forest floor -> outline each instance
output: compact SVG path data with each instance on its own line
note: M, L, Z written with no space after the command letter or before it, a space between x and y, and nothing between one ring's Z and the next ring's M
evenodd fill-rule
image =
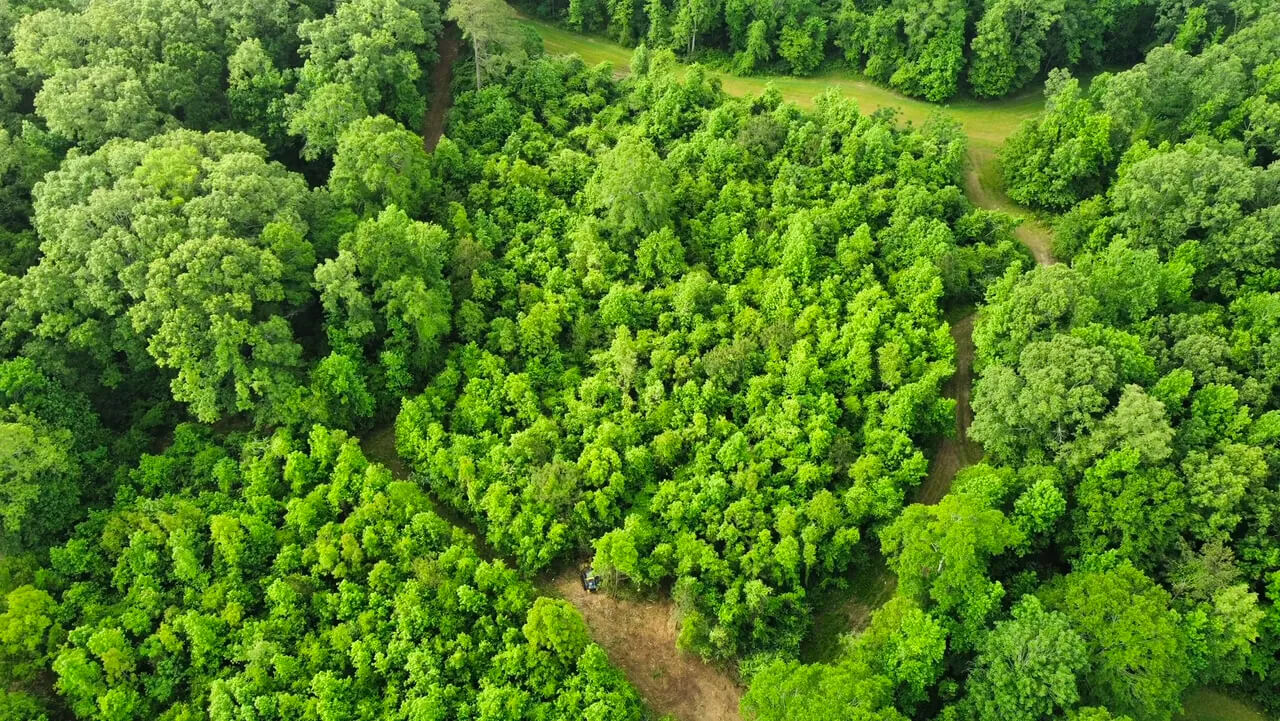
M1189 692L1183 699L1183 712L1175 717L1176 721L1265 721L1266 717L1263 712L1248 703L1213 689L1203 687Z
M447 112L452 102L452 70L458 56L462 40L460 31L456 24L447 21L443 28L438 47L439 59L432 71L429 82L430 90L428 101L428 108L423 120L422 135L424 146L427 152L433 151L443 134Z
M833 662L838 660L842 654L845 637L862 631L869 625L872 613L893 597L897 587L897 577L887 566L879 553L872 555L871 560L850 570L843 586L816 590L810 593L809 600L813 608L813 624L800 646L799 657L803 663Z

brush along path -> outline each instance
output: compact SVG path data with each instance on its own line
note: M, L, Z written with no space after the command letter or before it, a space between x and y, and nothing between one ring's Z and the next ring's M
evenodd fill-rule
M678 649L676 643L678 628L674 604L669 600L630 600L602 593L591 594L583 590L576 566L545 572L532 581L540 594L570 601L584 617L594 641L601 646L615 666L622 671L657 718L670 716L680 721L739 721L739 705L742 689L730 674ZM370 460L382 464L398 479L410 480L411 470L396 452L394 423L387 423L365 434L361 439L362 450ZM436 514L474 535L477 550L486 561L502 558L484 542L483 534L451 508L433 499ZM516 567L510 559L502 559L509 567Z

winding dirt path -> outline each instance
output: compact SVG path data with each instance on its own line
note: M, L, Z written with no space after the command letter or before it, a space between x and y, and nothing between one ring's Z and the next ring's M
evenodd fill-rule
M973 418L971 403L974 351L972 333L976 317L975 311L953 323L950 331L956 347L956 371L944 390L947 397L956 399L956 423L953 437L940 438L925 481L917 491L916 503L937 504L947 493L955 476L960 470L981 460L983 452L979 444L969 439L967 433ZM982 161L971 152L969 166L966 170L964 180L966 194L975 206L1010 214L1020 220L1014 234L1031 252L1036 262L1042 266L1054 264L1051 229L1012 203L1000 188L993 188L984 183L977 168Z
M955 476L960 470L981 460L983 453L980 445L969 439L967 433L973 417L970 399L972 390L974 349L972 333L976 317L976 311L952 323L951 334L956 346L956 371L944 390L946 396L956 400L956 420L954 436L939 440L925 481L917 491L916 503L937 504L947 493ZM1053 237L1051 229L1012 202L998 185L985 183L979 169L994 161L980 150L971 147L963 181L966 195L975 206L1006 213L1020 220L1014 235L1030 250L1038 265L1047 266L1056 262L1052 254Z
M430 93L427 112L424 117L421 133L426 151L430 152L434 150L443 134L447 112L452 102L452 70L458 56L461 42L461 33L456 24L447 21L443 28L438 46L439 58L432 71L430 78Z
M1056 262L1052 254L1053 239L1052 230L1031 214L1008 198L999 180L985 179L980 169L992 169L996 167L995 152L989 148L977 147L971 143L968 153L968 165L963 178L965 194L975 206L1005 213L1021 221L1014 234L1031 252L1038 264L1046 266Z
M956 474L962 469L979 461L983 457L980 445L968 438L967 433L972 420L972 409L970 403L974 349L972 334L976 313L971 313L952 324L950 332L956 347L956 371L944 389L945 396L956 400L956 416L954 437L943 437L938 443L925 481L917 491L915 501L924 504L936 504L946 495Z

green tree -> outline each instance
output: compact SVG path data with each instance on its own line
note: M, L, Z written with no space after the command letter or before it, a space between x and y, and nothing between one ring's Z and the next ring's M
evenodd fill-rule
M260 139L277 153L283 146L287 136L286 97L293 80L293 69L280 69L259 38L254 37L242 42L228 60L228 99L231 115L238 127Z
M358 361L338 353L333 353L318 362L311 372L309 389L312 414L318 422L334 428L356 429L372 418L376 409L374 396L370 393L362 366Z
M1046 106L1042 115L1025 123L1000 149L1001 166L1007 191L1015 201L1030 206L1061 210L1102 191L1119 158L1113 115L1100 109L1082 91L1077 80L1064 70L1054 69L1045 84Z
M584 190L588 205L593 209L603 209L607 227L623 237L638 234L646 235L661 228L670 221L673 210L672 186L675 180L648 140L637 136L622 137L613 148L603 155L594 174Z
M894 708L903 713L912 713L929 698L932 689L941 677L948 635L943 625L905 596L896 595L874 612L869 627L855 637L840 665L857 667L863 665L891 682L894 690Z
M999 0L985 6L971 45L974 56L969 68L969 81L976 94L987 97L1003 96L1024 86L1039 73L1049 32L1066 8L1062 0L1046 2L1035 0Z
M31 547L53 540L56 533L64 529L75 513L81 490L78 482L80 473L79 459L73 452L73 437L69 430L50 427L36 418L8 409L0 409L0 539L10 546Z
M302 157L308 160L314 160L335 149L347 128L357 121L368 116L371 111L358 90L348 83L327 83L312 91L305 102L299 105L297 96L289 96L292 105L288 111L288 132L292 135L301 136L304 142Z
M173 370L174 397L191 402L199 417L211 420L252 406L254 398L276 397L287 371L296 367L300 351L286 318L310 299L307 280L314 257L305 236L309 192L302 178L267 160L260 142L240 134L176 131L141 142L116 141L91 154L72 157L44 180L36 194L34 223L44 240L42 260L25 275L15 307L21 311L22 325L10 322L10 333L54 369L65 363L100 375L105 386L118 386L129 373L145 378L152 363ZM42 339L69 337L70 342L54 348Z
M948 494L937 506L914 504L907 507L898 518L881 533L881 548L898 576L900 593L914 600L934 615L944 619L951 630L952 644L964 648L973 648L985 624L997 610L1004 593L1003 585L987 577L990 560L1021 540L1019 532L999 510L987 506L979 499L970 495Z
M1021 458L1035 463L1050 460L1067 449L1069 444L1089 431L1108 408L1119 380L1115 359L1107 349L1073 335L1059 334L1048 340L1029 343L1022 352L1016 367L997 365L984 368L975 386L973 402L974 420L969 436L979 441L993 458L1012 461Z
M73 142L88 148L96 148L115 136L141 140L157 133L166 122L173 122L156 110L133 70L109 64L62 70L45 82L36 97L36 108L51 130Z
M359 214L367 216L391 205L397 206L414 218L421 215L432 192L432 180L427 156L421 138L384 115L355 121L343 132L339 140L328 182L333 197Z
M1140 721L1168 721L1179 708L1181 695L1192 680L1186 662L1187 642L1178 613L1170 608L1170 595L1130 564L1123 563L1106 570L1078 570L1049 583L1038 594L1047 610L1065 615L1076 633L1085 641L1091 663L1081 678L1084 702L1099 704Z
M515 12L511 6L501 0L460 0L450 3L445 18L456 23L466 39L471 40L475 70L476 89L483 88L485 78L499 75L506 69L520 62L523 57Z
M25 15L14 30L13 57L17 66L45 83L37 96L36 109L53 130L93 149L116 135L142 140L162 126L181 124L197 130L210 130L223 123L227 115L224 76L227 60L240 40L228 24L232 14L214 10L221 4L203 0L95 0L76 4L48 3L54 7Z
M800 75L806 75L813 72L821 63L825 54L827 30L826 22L821 17L809 17L801 27L787 26L782 29L778 45L778 54L790 65L793 72Z
M129 310L135 330L149 338L148 349L160 367L172 369L177 373L171 384L174 399L188 403L195 417L211 423L229 412L257 410L264 418L288 418L303 355L287 320L276 309L303 304L306 288L288 286L314 266L314 254L309 244L290 226L268 226L256 241L217 235L184 243L150 265L144 299Z
M396 399L418 375L431 368L440 342L451 326L452 293L442 275L451 247L448 236L439 226L413 221L400 209L392 205L376 216L365 219L340 240L338 256L315 267L315 281L326 316L326 332L332 349L353 359L367 357L380 363L381 377L374 385Z
M1140 568L1150 568L1162 559L1187 523L1183 484L1178 475L1168 468L1143 464L1139 451L1129 448L1108 455L1087 471L1076 492L1077 509L1073 518L1073 527L1083 553L1098 553L1112 547Z
M346 125L366 114L384 114L412 128L421 121L425 106L421 67L433 63L437 57L435 44L441 25L437 3L406 0L352 0L338 4L332 14L300 24L297 31L302 43L299 52L305 59L298 78L297 93L290 97L290 132L306 139L308 158L332 151Z
M1068 618L1061 613L1045 611L1036 597L1026 596L1013 607L1011 619L997 623L979 644L974 666L966 683L966 696L962 706L966 716L976 719L1000 718L1009 721L1036 721L1053 718L1062 711L1073 709L1080 696L1077 679L1090 665L1085 641L1071 628Z
M526 622L522 628L523 635L531 644L549 650L564 659L576 660L591 642L587 626L581 615L573 605L563 600L538 597L529 609Z
M750 687L741 701L744 712L757 721L905 721L906 717L893 707L893 684L886 678L876 675L864 666L841 664L831 667L820 664L806 665L774 659L752 677Z

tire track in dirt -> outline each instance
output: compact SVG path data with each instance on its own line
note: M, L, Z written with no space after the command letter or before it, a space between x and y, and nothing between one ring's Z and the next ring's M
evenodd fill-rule
M967 434L973 415L970 400L972 385L972 369L974 353L972 334L976 313L971 313L952 324L951 333L956 349L955 358L956 370L944 389L945 396L956 400L956 414L954 436L939 439L925 482L918 488L915 502L926 504L936 504L946 495L956 474L962 469L979 461L983 454L979 444L969 439Z
M956 474L961 470L980 461L983 454L980 444L969 439L967 433L973 418L971 403L974 351L972 334L977 314L973 312L953 323L950 331L956 347L956 370L944 389L945 396L956 400L956 422L953 436L941 438L938 443L925 481L916 492L916 503L937 504L947 493ZM983 183L978 168L984 161L980 153L970 151L963 179L965 194L975 206L1007 214L1020 220L1013 234L1030 250L1037 264L1044 266L1056 263L1052 253L1052 230L1011 202L1000 188L992 188Z

